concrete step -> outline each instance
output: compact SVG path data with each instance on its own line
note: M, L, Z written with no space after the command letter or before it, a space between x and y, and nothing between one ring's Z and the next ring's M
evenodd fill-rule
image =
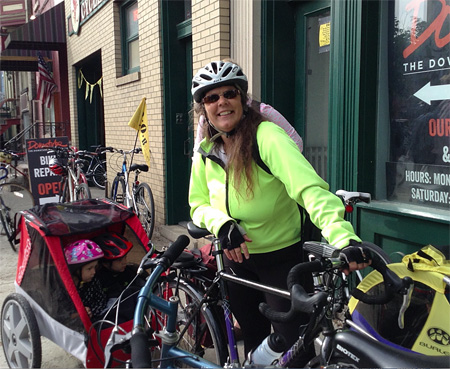
M174 242L178 237L183 234L189 237L191 241L188 248L195 248L193 249L199 248L206 244L210 243L210 241L204 238L200 239L195 239L190 236L185 225L164 225L159 227L158 231L159 231L160 236L170 241L170 242Z

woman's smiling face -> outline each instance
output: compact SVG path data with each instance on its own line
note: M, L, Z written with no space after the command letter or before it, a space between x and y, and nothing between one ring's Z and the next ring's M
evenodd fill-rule
M232 86L222 86L211 90L206 93L205 96L218 95L220 96L218 101L204 104L207 116L213 126L219 130L225 132L229 132L236 128L242 117L243 113L243 108L240 94L238 94L233 98L228 99L223 96L223 93L230 90L236 90L236 87Z

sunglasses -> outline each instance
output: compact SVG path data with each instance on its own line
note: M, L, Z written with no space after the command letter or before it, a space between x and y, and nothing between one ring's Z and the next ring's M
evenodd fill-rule
M240 94L239 90L235 89L231 89L233 90L227 90L220 94L214 94L208 95L203 98L203 103L208 104L217 102L220 98L222 96L227 99L233 99Z

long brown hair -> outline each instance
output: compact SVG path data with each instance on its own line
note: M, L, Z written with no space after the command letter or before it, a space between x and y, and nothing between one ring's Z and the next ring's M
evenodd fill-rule
M243 107L243 115L241 120L236 127L234 133L229 137L231 138L229 146L227 148L228 162L225 169L231 179L236 190L238 193L244 179L246 186L246 195L252 198L254 184L252 176L253 166L252 168L253 158L253 146L256 142L256 133L259 125L264 119L260 112L256 110L251 106L246 105L250 97L237 86L234 86L240 90L241 103ZM217 132L211 125L207 123L203 125L203 134L209 141ZM203 115L207 119L206 110L203 103L195 103L194 110L197 114ZM219 144L223 144L222 136L220 136L214 141Z

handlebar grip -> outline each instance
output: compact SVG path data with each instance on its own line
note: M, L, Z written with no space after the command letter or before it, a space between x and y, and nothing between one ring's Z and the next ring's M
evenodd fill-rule
M151 354L149 348L148 335L144 332L136 332L131 338L130 342L131 350L131 357L133 368L152 368L152 363Z
M352 295L357 299L367 304L375 305L380 304L385 304L389 302L394 297L396 292L398 293L402 293L408 281L399 277L396 273L389 269L385 263L381 259L373 257L371 266L382 275L384 283L385 289L384 293L376 295L370 295L356 288L352 291Z
M318 259L311 262L306 262L295 265L290 271L287 278L287 285L289 291L292 287L296 284L301 285L303 281L302 275L306 273L318 272L325 271L324 266L321 260Z
M174 262L180 255L185 248L189 245L190 241L189 237L185 235L180 235L177 239L164 253L161 258L161 259L160 263L164 263L164 266L167 268L171 266Z

